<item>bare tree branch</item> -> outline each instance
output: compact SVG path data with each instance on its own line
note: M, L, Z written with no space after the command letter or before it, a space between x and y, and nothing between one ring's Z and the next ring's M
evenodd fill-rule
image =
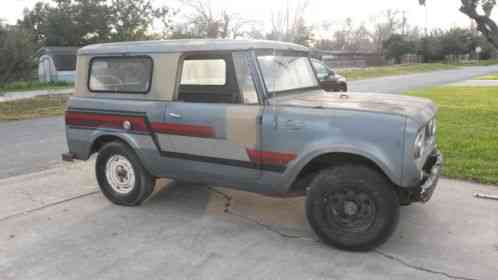
M498 25L490 18L492 11L496 4L496 0L461 0L462 5L460 11L465 14L476 22L478 30L486 37L491 44L498 48ZM479 14L478 10L480 4L485 14Z

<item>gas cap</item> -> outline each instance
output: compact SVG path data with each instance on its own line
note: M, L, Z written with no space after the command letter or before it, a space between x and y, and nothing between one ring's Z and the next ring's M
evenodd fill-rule
M122 125L125 130L130 130L132 127L132 125L130 121L126 120L127 121L124 121Z

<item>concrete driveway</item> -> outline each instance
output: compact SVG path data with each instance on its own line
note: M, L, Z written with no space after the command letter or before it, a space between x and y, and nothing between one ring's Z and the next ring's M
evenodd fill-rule
M290 199L278 199L224 189L176 183L165 180L159 181L156 194L141 207L129 208L112 205L98 192L93 174L93 164L89 163L69 164L43 171L0 180L0 279L292 279L498 279L498 202L473 198L473 192L482 192L498 195L498 188L443 179L433 199L426 205L417 204L402 209L400 226L388 243L371 253L349 253L330 248L316 241L305 220L302 198ZM231 202L225 214L226 196L231 196Z

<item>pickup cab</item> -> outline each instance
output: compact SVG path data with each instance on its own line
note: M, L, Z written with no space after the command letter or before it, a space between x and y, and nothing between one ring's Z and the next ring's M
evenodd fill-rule
M437 184L443 160L436 146L436 107L430 100L398 95L359 93L327 93L320 89L318 77L312 65L309 49L299 45L279 42L246 40L168 40L91 45L78 50L76 92L69 100L65 114L66 133L69 152L62 156L67 160L87 160L96 152L96 177L102 193L116 205L138 206L152 194L157 178L167 178L211 184L268 195L306 195L306 214L310 225L324 243L346 250L369 250L385 242L397 226L400 206L429 200Z

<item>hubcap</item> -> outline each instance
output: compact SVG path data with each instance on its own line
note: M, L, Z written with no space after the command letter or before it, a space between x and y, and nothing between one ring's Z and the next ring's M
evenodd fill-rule
M135 175L134 170L132 165L127 158L121 155L113 155L108 159L106 166L106 177L109 184L114 191L121 194L126 194L130 193L133 189L135 185Z
M376 208L374 202L367 193L358 190L350 189L344 189L339 191L335 191L331 193L325 194L323 201L322 208L325 220L330 226L337 227L350 232L360 232L369 228L375 222Z

